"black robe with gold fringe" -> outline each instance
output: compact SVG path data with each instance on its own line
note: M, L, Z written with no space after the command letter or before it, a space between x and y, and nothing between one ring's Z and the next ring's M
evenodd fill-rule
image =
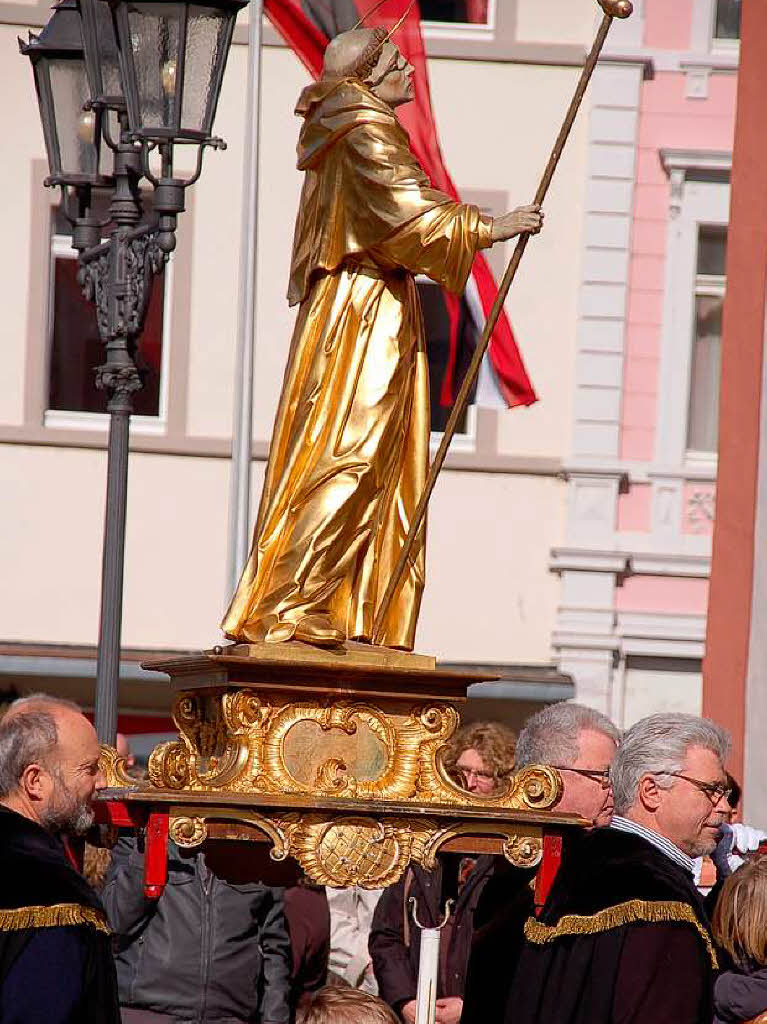
M0 805L0 1020L5 1024L114 1024L120 1020L109 926L101 902L84 878L71 866L59 840L36 823Z
M566 856L540 918L529 918L525 928L526 942L518 964L507 1007L505 1024L708 1024L712 1018L712 991L717 962L706 912L691 875L644 838L608 828L593 830Z

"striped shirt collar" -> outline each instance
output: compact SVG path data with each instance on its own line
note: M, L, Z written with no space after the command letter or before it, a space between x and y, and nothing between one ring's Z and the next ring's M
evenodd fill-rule
M654 846L690 874L694 875L694 860L687 855L668 839L662 836L656 832L637 823L620 816L614 816L610 827L616 830L637 835Z

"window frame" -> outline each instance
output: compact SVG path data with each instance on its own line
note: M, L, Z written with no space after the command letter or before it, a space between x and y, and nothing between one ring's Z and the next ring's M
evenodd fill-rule
M475 452L477 443L477 423L476 402L468 406L466 413L466 430L462 432L456 431L451 441L450 450L471 453ZM430 448L433 455L444 437L444 431L430 430ZM439 288L439 285L426 275L420 274L415 277L416 287L420 284L427 284L432 287ZM428 363L428 338L424 325L424 340L427 351L427 365ZM454 383L454 390L456 394L461 383L456 379ZM429 373L431 376L431 366L429 366Z
M693 346L694 342L698 238L700 226L727 227L729 219L731 154L702 151L661 150L661 158L671 180L670 204L667 231L665 284L660 356L660 379L655 449L655 462L657 467L716 478L717 453L695 451L687 448Z
M716 35L716 22L717 6L718 0L711 0L711 4L710 17L711 17L710 28L711 49L716 52L725 53L738 53L740 48L740 35L736 38L722 37ZM742 7L741 9L741 19L742 17Z
M497 33L500 0L488 0L488 17L486 23L440 21L423 19L421 22L425 38L454 40L461 39L478 40L482 41L495 38Z
M740 50L740 39L728 39L715 36L716 22L716 6L717 0L695 0L693 7L691 34L691 50L695 53L703 55L711 55L731 58L737 62Z
M106 411L102 413L72 410L52 409L48 407L50 383L50 358L52 349L54 322L55 265L57 259L78 259L78 253L72 246L70 236L51 231L49 248L46 323L45 389L44 393L43 424L45 429L87 431L108 431L110 416ZM174 262L172 253L164 270L165 286L163 300L163 323L158 416L152 416L133 414L131 418L131 430L144 435L159 435L167 433L168 419L169 382Z
M686 420L686 460L691 463L705 463L717 459L717 451L693 448L689 442L693 386L692 375L694 350L696 342L696 311L697 299L701 297L724 299L726 291L726 274L714 275L698 273L696 268L693 297L693 309L691 343L690 368L688 391L688 408ZM704 227L718 227L722 226L706 223L698 225L698 230ZM698 246L696 244L696 256Z
M492 371L488 369L489 356L486 352L477 378L475 401L468 406L466 417L466 432L454 434L449 451L459 454L477 454L481 446L479 416L479 409L488 419L498 413L507 409L501 397L495 395L496 386L486 378ZM507 191L502 189L484 189L468 186L459 188L459 194L462 202L477 206L482 214L492 217L500 216L510 208L511 199ZM510 243L497 244L483 253L498 285L502 278L508 262ZM484 325L484 313L473 276L469 274L464 296L472 314L478 324ZM430 431L430 447L433 455L441 442L444 431ZM427 275L416 275L416 282L435 284ZM460 382L455 382L455 390L460 386Z

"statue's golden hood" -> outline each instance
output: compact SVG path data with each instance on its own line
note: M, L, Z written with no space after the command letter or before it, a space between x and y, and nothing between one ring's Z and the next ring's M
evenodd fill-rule
M297 149L298 168L306 173L296 226L288 298L291 305L304 300L314 274L323 270L332 272L348 260L368 254L366 260L379 260L371 251L386 238L412 220L453 200L433 188L410 150L408 135L399 123L392 108L356 79L321 79L302 91L295 112L304 118Z
M366 124L375 124L403 132L392 108L356 79L320 79L302 91L295 109L296 114L304 118L297 147L297 165L299 170L306 170L316 164L326 152L355 127Z

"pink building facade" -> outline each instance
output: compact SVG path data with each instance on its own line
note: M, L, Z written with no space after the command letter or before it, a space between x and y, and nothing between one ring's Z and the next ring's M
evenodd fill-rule
M552 568L561 575L561 598L554 641L560 668L574 675L577 698L605 710L623 727L654 710L702 710L702 673L715 494L721 322L739 48L739 0L639 0L633 19L615 25L608 51L595 76L590 110L588 192L584 226L572 452L568 465L569 501L565 543L552 552Z

